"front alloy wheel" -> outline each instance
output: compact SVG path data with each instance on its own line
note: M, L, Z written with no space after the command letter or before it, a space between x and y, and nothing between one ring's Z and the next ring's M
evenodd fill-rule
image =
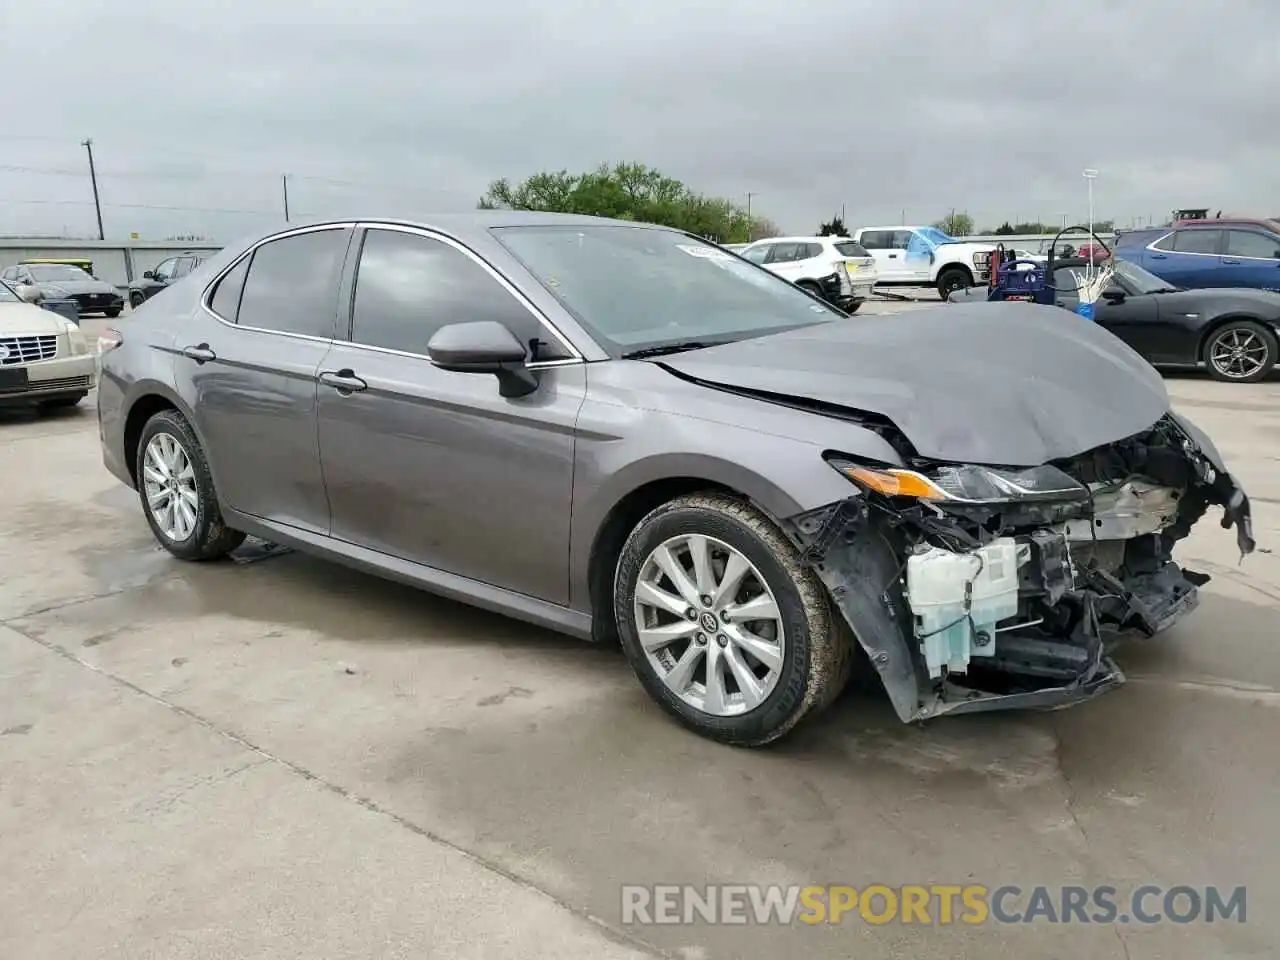
M743 554L723 541L697 533L674 536L655 547L644 563L635 591L634 614L636 630L650 666L672 693L697 710L718 717L738 715L758 707L777 685L785 648L785 629L776 599L760 572Z
M687 495L663 504L640 521L623 546L615 573L613 610L624 650L642 685L660 706L685 726L709 738L736 745L760 746L784 735L806 715L819 711L832 701L848 679L852 637L830 605L826 591L812 571L800 564L797 550L772 521L743 499L720 492Z

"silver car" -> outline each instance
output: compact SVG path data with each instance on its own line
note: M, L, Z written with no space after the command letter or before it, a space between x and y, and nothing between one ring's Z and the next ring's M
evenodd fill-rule
M670 714L703 736L756 746L778 738L839 694L856 656L876 671L902 721L977 710L1055 707L1089 698L1124 681L1109 651L1126 634L1155 634L1194 608L1204 576L1179 567L1170 549L1216 503L1245 554L1253 549L1247 500L1207 436L1171 410L1161 377L1119 339L1050 307L984 304L855 319L713 243L670 229L597 219L495 211L415 223L373 220L297 226L230 247L105 337L98 411L106 466L134 489L157 540L177 558L210 561L236 549L250 533L586 639L620 643L645 688Z

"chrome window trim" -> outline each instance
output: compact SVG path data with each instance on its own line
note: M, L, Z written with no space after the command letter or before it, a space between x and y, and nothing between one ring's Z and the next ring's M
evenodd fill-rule
M355 348L360 350L424 361L434 365L434 362L428 355L360 343L350 340L337 340L333 342L338 346ZM557 360L535 361L526 363L525 368L534 370L542 368L585 364L585 360L578 358L566 358Z
M1220 255L1224 258L1262 262L1274 262L1280 258L1272 257L1255 257L1226 253L1225 248L1230 242L1230 233L1235 232L1251 234L1275 241L1280 250L1280 240L1265 232L1259 227L1252 228L1240 227L1230 227L1224 229L1228 235L1224 247L1224 253Z
M495 280L525 308L539 324L544 325L570 354L570 358L552 361L537 361L527 365L531 368L585 362L583 355L559 329L530 299L495 268L469 248L449 235L428 228L371 221L359 221L356 226L368 230L385 230L418 236L442 242L461 253L479 266ZM414 357L424 357L424 355L361 344L349 339L344 342L363 348ZM354 296L358 289L358 279L359 265L357 261L352 306L354 311Z
M287 337L311 342L328 343L336 342L334 337L321 337L234 323L224 318L212 309L211 301L217 286L228 273L262 246L270 242L304 234L333 230L345 230L354 228L355 221L342 221L322 224L310 225L276 233L256 241L215 276L206 286L201 296L200 305L202 309L218 322L234 329Z
M1149 245L1147 249L1157 253L1166 254L1164 255L1175 254L1181 256L1197 256L1219 258L1226 256L1226 254L1220 253L1208 253L1155 248L1155 244L1172 236L1178 231L1175 230L1158 238ZM1202 232L1207 232L1211 229L1218 230L1225 234L1226 228L1210 227L1212 228L1202 228Z

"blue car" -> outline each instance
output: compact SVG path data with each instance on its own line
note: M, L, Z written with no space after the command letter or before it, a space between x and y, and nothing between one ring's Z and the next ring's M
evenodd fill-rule
M1116 238L1115 253L1117 257L1135 264L1175 286L1186 289L1221 288L1249 288L1280 291L1280 223L1273 221L1235 221L1213 220L1188 223L1175 226L1125 232Z

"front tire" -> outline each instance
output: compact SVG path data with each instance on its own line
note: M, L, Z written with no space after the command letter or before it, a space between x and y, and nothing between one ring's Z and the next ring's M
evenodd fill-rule
M716 492L680 497L652 511L634 529L623 546L614 581L614 611L624 651L646 691L679 723L707 738L732 745L759 746L782 737L804 717L830 704L848 679L852 637L837 618L818 579L799 563L799 554L774 523L743 500Z
M136 309L142 305L145 301L145 296L140 292L134 291L130 293L130 303L132 308Z
M969 288L974 285L973 277L964 267L950 267L943 270L939 275L937 282L937 290L941 299L946 302L950 295L955 291Z
M119 317L122 311L122 308L111 308L104 311L105 316L109 319L114 319Z
M137 487L145 516L158 542L169 552L180 559L199 561L215 559L224 556L243 542L245 534L227 527L222 517L207 460L198 440L186 419L175 410L164 410L153 415L143 428L136 453Z
M1241 320L1228 322L1213 332L1206 342L1203 351L1203 359L1211 376L1220 381L1239 383L1259 382L1270 374L1277 360L1277 342L1275 336L1261 325L1252 321Z
M849 314L854 314L858 311L865 301L859 300L854 302L845 308L845 312Z

